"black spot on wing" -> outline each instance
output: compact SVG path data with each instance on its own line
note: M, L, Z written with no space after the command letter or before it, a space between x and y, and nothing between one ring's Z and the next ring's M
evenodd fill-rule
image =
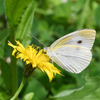
M76 43L81 44L82 42L82 40L80 40Z

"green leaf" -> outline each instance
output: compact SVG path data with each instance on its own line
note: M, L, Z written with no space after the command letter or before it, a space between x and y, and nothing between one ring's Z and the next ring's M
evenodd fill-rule
M32 99L34 95L35 94L31 92L27 94L26 94L22 100L32 100Z
M0 59L0 63L2 74L1 74L4 82L6 86L6 88L9 92L11 88L11 73L10 66L2 59Z
M71 16L71 7L70 2L66 2L68 3L63 3L55 7L54 12L55 17L63 17L67 18Z
M10 100L10 96L8 96L6 92L0 87L0 100Z
M99 10L100 12L100 7L99 5L95 11L95 18L98 25L100 28L100 15Z
M29 93L32 92L34 93L34 95L32 99L30 100L45 100L47 93L47 92L41 83L40 83L35 79L32 78L32 80L30 80L25 88L23 88L22 93L21 95L24 96Z
M82 8L84 4L84 0L76 0L78 1L73 4L74 5L74 9L73 10L78 13Z
M10 96L7 94L7 90L3 88L5 87L3 86L4 84L3 81L1 85L1 82L2 80L0 76L0 100L10 100Z
M52 97L48 99L55 100L53 99L57 100L59 97L59 100L66 100L67 97L68 100L72 100L70 99L75 100L73 99L77 100L82 99L89 95L93 92L95 92L99 87L100 89L100 78L98 77L94 77L92 78L87 78L86 81L86 85L80 88L76 89L69 90L65 90L59 93L53 97Z
M82 100L100 100L100 88L98 89L97 90L93 92L89 95L81 99Z
M64 1L58 0L49 0L49 2L55 6L56 6L62 3ZM68 0L66 0L66 1L67 1Z
M5 13L4 1L5 0L0 0L0 16Z
M82 100L100 100L100 87L99 89L87 96L81 99Z
M90 18L89 11L91 10L89 8L90 4L90 0L86 0L83 6L84 7L82 12L81 13L79 22L77 26L78 26L77 29L82 29L84 26L87 19L88 18Z
M22 41L22 44L25 46L26 45L29 44L27 42L30 41L31 36L30 36L30 31L31 31L32 23L33 23L33 14L34 14L34 11L37 5L37 3L35 1L32 1L32 3L28 7L25 12L21 21L21 23L19 25L17 29L17 32L15 38L18 39ZM29 38L30 37L30 38Z
M84 87L81 87L81 88L69 90L64 90L56 95L55 97L60 98L58 97L63 97L69 95L74 92L82 89Z
M14 26L14 25L18 24L22 16L23 11L24 11L27 6L32 0L5 0L6 13L7 19L8 22L10 26Z
M8 29L7 28L1 31L0 32L0 44L8 35Z
M5 50L4 50L6 39L8 36L8 29L4 29L3 31L0 31L0 57L1 59L4 55Z

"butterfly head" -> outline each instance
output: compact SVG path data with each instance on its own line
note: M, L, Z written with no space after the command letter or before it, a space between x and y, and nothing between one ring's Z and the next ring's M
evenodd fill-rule
M44 47L43 50L46 54L49 49L49 47Z

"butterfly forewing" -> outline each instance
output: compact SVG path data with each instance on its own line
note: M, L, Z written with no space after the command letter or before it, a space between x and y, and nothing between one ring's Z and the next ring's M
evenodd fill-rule
M60 38L53 43L50 47L51 50L56 47L58 46L67 45L74 45L84 47L90 50L92 48L95 38L96 31L92 29L82 29L84 30L79 30L71 33Z
M52 55L49 51L48 54L52 60L60 66L67 71L74 73L79 73L86 68L89 64L92 58L92 56L91 51L83 47L71 45L65 45L57 47L52 50Z

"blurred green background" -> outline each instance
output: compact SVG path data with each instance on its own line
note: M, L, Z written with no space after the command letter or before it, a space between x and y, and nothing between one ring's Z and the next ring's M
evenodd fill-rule
M81 29L88 28L96 30L96 37L94 45L92 49L93 58L89 66L83 71L79 74L74 74L67 72L66 71L62 69L54 63L54 64L57 68L61 70L61 72L64 76L57 75L53 80L52 82L49 82L47 75L38 70L35 70L31 77L25 85L20 95L20 97L21 97L28 93L33 92L34 92L34 100L43 100L48 97L53 96L61 92L66 90L66 93L69 89L73 89L78 88L85 85L86 83L86 78L97 76L100 76L100 0L37 0L38 5L36 9L35 10L34 16L30 33L34 36L39 40L43 42L45 46L49 46L57 39L71 32ZM6 11L5 7L4 0L0 0L0 58L1 64L0 69L1 67L0 85L1 90L6 88L5 87L4 81L3 77L4 73L2 73L2 68L1 68L2 65L8 70L6 74L9 75L7 73L11 70L7 67L5 66L10 66L10 60L9 56L11 55L10 47L8 46L7 45L7 40L9 40L9 26L7 20ZM29 44L34 44L39 46L43 48L42 44L40 43L28 34L29 35L24 38L25 42L26 43L21 42L26 45L25 46ZM18 84L20 84L22 77L22 73L24 65L22 61L17 61L18 71ZM16 34L18 24L16 25L15 26L15 32ZM10 81L10 79L9 79L5 81ZM57 99L60 100L64 100L62 99ZM87 100L89 99L85 99L83 100ZM19 22L17 23L20 23L20 19ZM2 90L0 94L1 95ZM96 99L99 100L99 99L100 98ZM2 99L0 99L0 100L4 100ZM51 99L54 100L56 99ZM80 99L75 99L78 100Z

